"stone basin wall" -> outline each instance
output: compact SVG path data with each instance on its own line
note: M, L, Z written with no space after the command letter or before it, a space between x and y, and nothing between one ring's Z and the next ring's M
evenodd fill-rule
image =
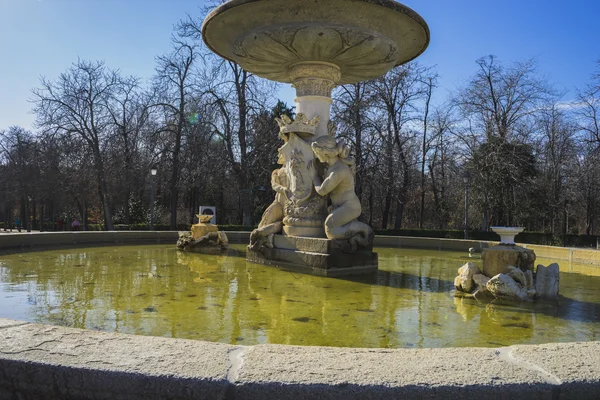
M413 398L558 399L596 399L600 392L600 342L521 345L497 348L387 349L360 349L271 345L241 346L190 340L140 336L84 330L0 319L0 399L204 399L262 399L307 398L337 399L370 398L384 399ZM103 244L176 243L178 232L81 232L0 234L0 250L9 251L49 247ZM441 239L390 237L376 237L375 246L465 250L471 247L491 246L495 243ZM545 246L528 246L540 257L574 261L589 254L588 263L600 261L600 252L587 250L552 248L544 254ZM232 243L247 243L248 232L226 232Z
M0 319L0 399L142 399L278 399L301 398L336 399L461 398L514 399L595 399L600 391L600 343L554 343L543 345L522 345L499 348L388 349L360 349L271 345L239 346L190 340L137 336L50 326Z

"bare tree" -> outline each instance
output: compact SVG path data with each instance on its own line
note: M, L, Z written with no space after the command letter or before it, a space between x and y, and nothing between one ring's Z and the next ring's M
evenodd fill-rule
M97 181L98 191L104 214L104 229L113 230L111 202L107 186L106 171L103 153L112 119L109 111L109 105L119 81L119 77L117 71L107 69L103 62L98 61L94 62L79 60L53 82L41 77L40 87L32 90L34 107L38 126L46 133L58 133L68 135L76 135L82 138L91 151Z
M213 109L209 112L216 117L213 123L214 132L220 139L224 147L224 154L232 172L236 178L238 184L241 215L241 222L245 225L252 225L252 208L254 188L250 166L252 165L251 158L250 136L251 122L262 112L271 108L277 103L277 99L269 97L269 93L273 92L276 87L275 83L262 80L245 70L235 63L218 58L210 52L203 57L205 62L202 79L203 85L201 92L207 105ZM201 42L201 21L189 17L178 24L177 30L180 35Z
M452 161L456 158L453 153L453 147L455 147L450 138L450 133L452 126L455 122L452 113L451 107L446 105L438 108L434 110L431 125L431 153L428 158L428 164L427 168L430 176L431 184L431 190L433 195L435 214L437 225L440 229L446 229L450 218L450 204L448 192L450 185L450 178L452 169L454 165Z
M386 155L388 159L387 170L389 181L393 183L395 172L392 157L398 157L401 178L398 189L392 187L387 191L386 198L385 215L389 212L390 203L392 192L396 192L396 214L394 229L401 229L408 190L412 182L411 171L413 161L410 154L416 132L408 125L418 120L419 103L423 98L425 91L422 78L428 70L415 63L409 63L395 68L383 76L370 82L370 86L378 108L385 114L386 123L385 132L388 149ZM388 219L384 215L384 225Z
M567 198L566 180L571 172L577 156L577 149L575 138L577 127L556 104L552 104L548 108L541 111L538 118L541 136L540 151L538 162L543 174L542 178L545 186L544 190L546 194L545 198L547 202L544 208L547 212L549 223L549 231L554 234L557 230L557 223L562 219Z
M426 192L425 187L425 180L426 178L425 169L427 154L429 151L431 140L428 136L428 129L430 106L434 87L436 87L437 75L429 75L424 77L423 82L425 91L424 92L424 103L423 120L422 124L423 128L421 147L421 159L420 182L420 197L419 220L419 229L423 228L424 213L425 205L425 196Z
M332 119L337 124L338 128L337 132L339 136L346 139L354 151L356 164L356 179L355 186L357 195L362 199L363 184L362 186L365 165L364 138L367 129L373 125L368 115L372 101L372 98L368 83L364 82L359 82L354 84L344 85L338 88L334 93L333 113L334 117Z
M524 183L515 177L532 177L530 147L524 146L535 127L535 117L554 96L553 90L541 79L536 75L535 63L531 60L524 62L518 62L508 67L501 65L493 55L476 60L480 70L475 75L454 99L463 120L463 134L470 137L470 156L473 163L472 167L474 188L483 192L482 230L488 230L491 208L498 223L506 223L512 219L516 204L515 186ZM510 174L502 176L498 174Z
M182 146L183 130L188 123L185 112L189 111L194 89L194 76L192 68L197 57L197 47L181 39L173 38L173 51L168 55L157 57L157 62L155 82L156 90L159 95L159 99L156 105L162 107L164 114L163 131L172 136L173 144L170 150L171 158L170 203L170 223L171 229L177 229L177 214L179 193L180 157Z
M510 140L521 134L528 133L522 127L531 122L526 120L540 110L554 95L553 91L545 82L536 75L536 66L534 61L518 62L508 67L501 65L493 55L476 60L480 70L460 92L455 100L463 115L470 124L470 128L485 139L495 136L505 140Z
M138 173L148 173L139 169L139 163L135 162L140 144L141 136L148 123L150 116L150 101L149 96L145 95L142 90L140 79L133 76L121 78L115 90L109 111L112 119L113 136L115 136L113 153L118 158L114 161L120 167L118 175L122 177L124 221L126 225L130 223L130 203L137 181L134 177Z
M586 135L586 140L597 143L595 144L600 147L600 59L597 62L597 72L593 74L590 83L582 90L578 91L578 97L580 105L577 109L577 116L579 120L579 127Z

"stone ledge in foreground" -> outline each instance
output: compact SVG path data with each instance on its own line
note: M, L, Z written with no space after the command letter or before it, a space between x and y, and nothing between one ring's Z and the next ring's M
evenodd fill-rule
M354 398L433 398L452 399L479 396L486 399L576 399L598 398L600 393L600 342L513 346L496 349L480 348L410 349L359 349L273 345L239 346L190 340L137 336L50 326L0 319L0 399L145 399L270 399L315 397L323 399Z

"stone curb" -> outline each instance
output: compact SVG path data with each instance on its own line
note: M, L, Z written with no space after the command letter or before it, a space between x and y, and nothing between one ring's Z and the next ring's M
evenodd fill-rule
M34 249L47 247L74 246L101 244L131 244L176 243L178 236L178 232L172 231L117 231L99 232L93 231L91 232L54 232L20 233L5 234L0 236L0 250L18 250L28 248ZM393 236L387 236L377 235L374 242L376 247L413 248L467 251L472 247L479 250L497 245L498 242L452 239ZM534 250L538 257L546 258L574 263L600 267L600 250L558 247L527 244L518 243L523 247ZM231 243L248 243L250 232L238 231L227 231L226 233Z
M51 326L0 319L0 399L7 399L217 399L271 399L294 398L346 399L363 398L391 399L404 398L432 398L451 399L481 396L486 399L592 399L600 396L600 342L521 345L495 349L481 348L407 349L360 349L271 345L239 346L190 340L138 336Z

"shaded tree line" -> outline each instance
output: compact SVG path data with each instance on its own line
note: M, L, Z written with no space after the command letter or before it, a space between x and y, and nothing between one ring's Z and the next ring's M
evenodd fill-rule
M155 76L147 80L125 75L100 61L78 60L57 78L42 78L30 97L36 119L35 132L12 126L0 131L0 221L12 226L17 219L24 228L58 229L57 222L80 218L85 230L97 223L109 231L119 224L147 224L152 209L155 225L172 229L192 223L200 205L216 205L219 224L255 225L273 197L269 176L276 166L278 139L275 117L285 113L293 117L294 109L273 96L278 86L210 53L201 43L201 18L188 17L175 25L171 49L156 58ZM378 229L463 229L466 184L470 186L469 229L486 231L492 225L521 225L535 232L597 234L600 214L600 64L586 87L580 88L575 102L565 102L551 84L538 73L534 60L504 64L492 55L476 60L477 72L450 96L441 92L435 67L412 62L396 68L374 80L336 88L331 118L338 135L350 145L356 160L356 189L363 206L362 219ZM156 191L154 205L150 204L152 180ZM159 171L153 178L149 172L152 167Z

